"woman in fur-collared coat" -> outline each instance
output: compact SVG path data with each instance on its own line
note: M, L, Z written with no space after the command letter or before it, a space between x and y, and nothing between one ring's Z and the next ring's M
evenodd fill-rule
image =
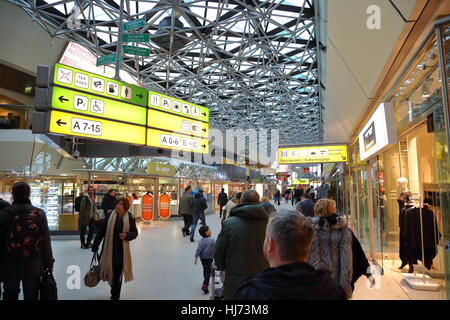
M333 200L325 199L320 199L316 204L314 208L315 217L311 219L314 226L314 233L308 261L316 270L322 269L330 271L332 275L341 286L349 299L352 294L353 262L352 251L352 233L345 220L335 214L333 208Z

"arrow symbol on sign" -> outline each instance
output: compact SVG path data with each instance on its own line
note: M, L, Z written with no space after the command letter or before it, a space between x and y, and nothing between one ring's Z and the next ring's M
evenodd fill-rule
M66 122L62 122L62 121L63 120L59 119L55 122L59 125L57 126L66 125L67 123Z
M206 128L203 128L202 131L205 132L207 131Z
M62 96L59 97L60 102L66 101L70 101L67 99L66 99Z
M137 93L137 97L141 99L143 98L143 96L140 92L138 95Z
M204 148L206 148L206 145L204 144L201 146Z
M204 116L206 116L206 113L204 112L201 114Z

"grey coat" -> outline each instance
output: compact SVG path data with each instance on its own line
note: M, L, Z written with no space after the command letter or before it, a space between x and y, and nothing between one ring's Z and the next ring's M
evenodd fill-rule
M349 299L352 294L352 283L353 271L352 234L346 223L342 218L338 217L336 224L330 225L325 219L320 226L320 218L310 218L314 226L314 233L308 262L316 269L323 269L329 271L335 279L341 286Z
M192 217L193 211L193 197L189 194L184 194L180 199L178 211L179 215L191 215Z

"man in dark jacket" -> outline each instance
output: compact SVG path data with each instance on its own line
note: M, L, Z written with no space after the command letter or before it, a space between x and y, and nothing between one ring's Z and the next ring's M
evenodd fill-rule
M317 270L306 262L312 241L313 227L310 221L305 216L297 214L293 211L284 209L272 217L267 227L266 236L264 243L264 254L270 264L270 268L248 280L236 291L233 298L239 300L344 300L346 296L342 288L332 277L330 272Z
M260 200L258 193L253 190L248 190L243 193L241 200L241 204L236 205L230 212L230 217L223 222L221 231L217 238L215 248L214 259L218 270L225 271L224 291L223 291L225 299L232 299L233 295L236 290L247 278L255 275L266 269L269 265L263 254L263 246L265 235L266 226L268 221L268 214L262 205L259 204Z
M117 201L114 189L110 189L106 195L104 197L102 201L101 208L102 209L103 209L105 216L116 208Z
M189 228L192 224L193 216L193 199L191 195L191 186L187 186L185 189L185 193L181 196L179 204L178 213L180 215L182 215L184 222L184 226L182 230L183 237L187 235L189 235Z
M220 208L219 217L221 218L223 213L222 210L223 207L227 204L229 199L228 198L227 193L225 193L225 189L223 188L221 188L221 192L218 195L218 204Z
M200 219L202 225L206 225L205 216L205 211L208 207L206 200L204 197L202 189L199 189L197 194L195 196L192 203L193 211L193 220L190 232L190 241L194 243L194 235L198 220Z
M297 202L296 207L296 211L308 217L314 217L314 209L315 203L312 199L312 197L311 193L304 193L302 196L302 200L301 202Z
M45 213L43 210L33 207L29 199L30 195L30 186L25 182L18 182L12 187L13 205L5 211L8 212L8 217L2 216L1 226L7 226L1 228L1 233L8 232L15 216L32 213L37 214L41 221L42 230L38 232L42 239L40 246L40 251L36 251L31 257L19 259L7 251L5 255L5 267L6 271L4 289L4 300L18 300L21 281L23 288L24 300L37 300L39 296L39 287L40 277L44 274L46 270L52 271L54 262L48 225ZM5 239L4 235L0 234L1 239Z
M8 232L9 214L8 209L10 207L10 203L0 198L0 300L2 296L2 283L4 282L5 278L6 269L5 268L6 261L5 252L5 247L6 243L4 241L6 237L6 233Z
M295 190L294 193L294 204L295 204L300 201L303 194L304 193L303 190L302 190L300 185L298 185Z

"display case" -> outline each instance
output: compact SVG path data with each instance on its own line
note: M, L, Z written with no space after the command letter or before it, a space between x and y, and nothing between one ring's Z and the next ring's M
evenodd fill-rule
M42 182L34 182L30 183L30 200L33 206L40 208L45 211L48 223L49 228L52 232L58 229L58 217L60 210L60 206L62 202L62 183L55 183L48 181L44 181Z

